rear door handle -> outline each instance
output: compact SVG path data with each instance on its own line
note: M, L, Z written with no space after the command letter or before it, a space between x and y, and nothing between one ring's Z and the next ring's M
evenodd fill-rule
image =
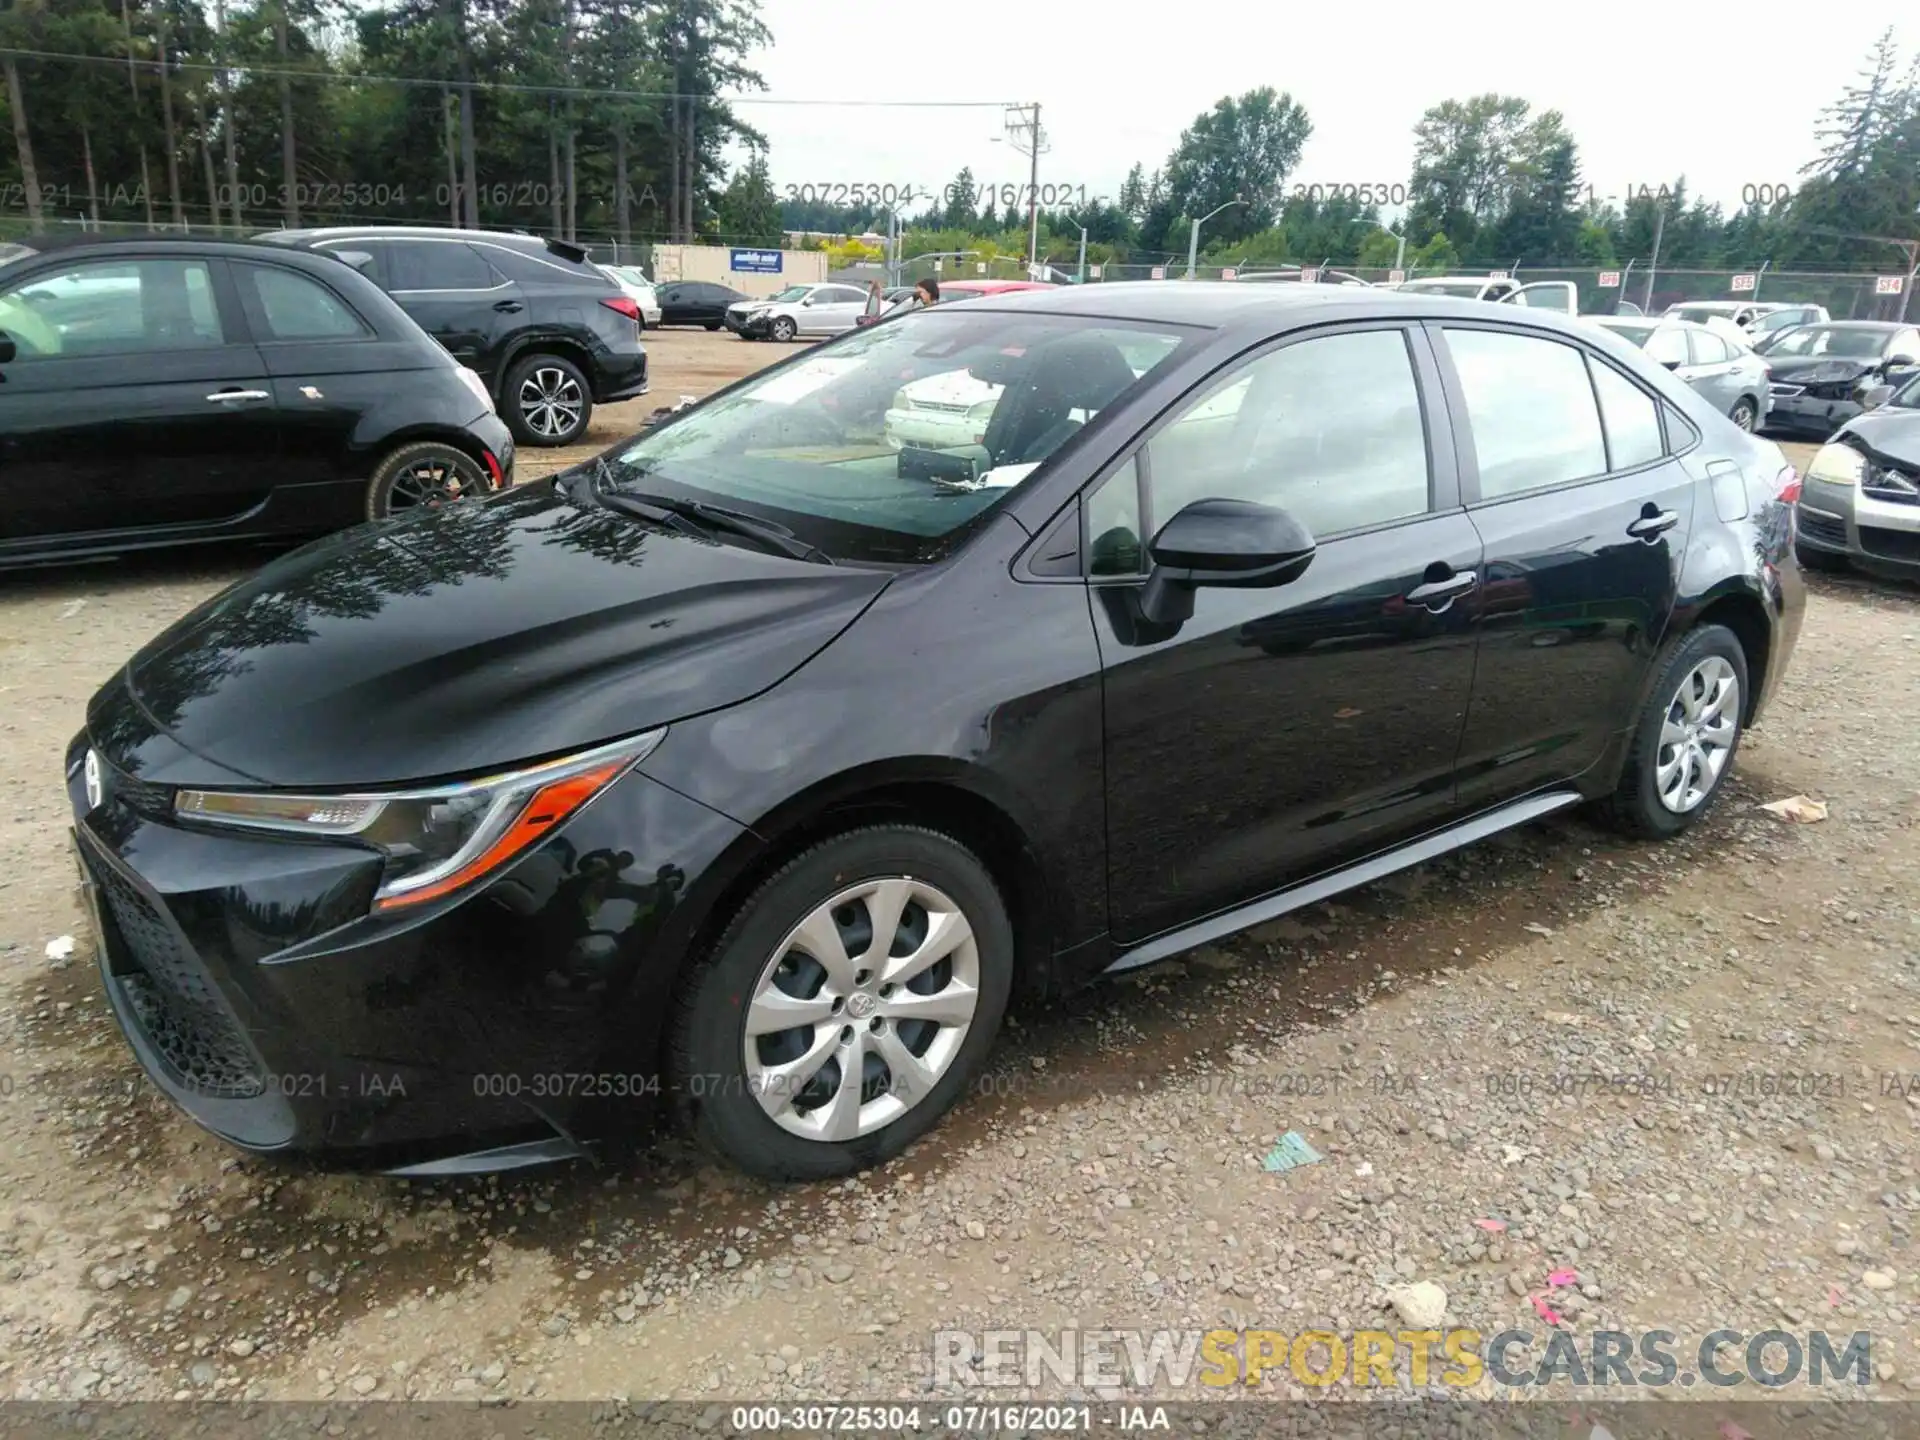
M496 312L507 313L516 313L524 308L523 303L515 300L502 300L494 304L493 308Z
M1477 583L1477 571L1458 571L1449 577L1425 583L1408 592L1405 597L1410 603L1423 604L1432 604L1436 602L1448 602L1472 589Z
M266 400L271 398L270 392L261 390L237 389L228 389L211 393L205 397L210 402L225 402Z
M1650 542L1677 524L1679 519L1678 512L1669 510L1643 515L1627 526L1627 533L1636 538Z

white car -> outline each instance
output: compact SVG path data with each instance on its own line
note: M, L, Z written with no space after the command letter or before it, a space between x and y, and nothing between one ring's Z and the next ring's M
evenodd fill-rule
M1410 293L1442 295L1543 308L1570 315L1579 314L1577 288L1572 282L1554 281L1523 284L1506 277L1455 275L1427 277L1409 280L1391 288Z
M854 329L866 310L868 295L864 289L838 283L816 283L790 286L771 297L746 299L729 306L725 314L726 327L745 338L787 341L801 335L835 335Z
M655 287L638 266L602 265L600 269L621 288L626 295L634 300L640 309L642 329L661 325L662 313Z
M1830 317L1825 307L1797 303L1698 301L1677 303L1663 312L1663 317L1707 325L1730 339L1736 338L1730 331L1738 329L1740 342L1752 348L1782 331L1803 325L1829 323Z

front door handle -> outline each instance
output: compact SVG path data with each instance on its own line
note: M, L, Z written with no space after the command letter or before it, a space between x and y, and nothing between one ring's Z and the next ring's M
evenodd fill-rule
M1407 592L1405 598L1410 603L1430 605L1447 603L1470 590L1477 584L1477 572L1469 570L1456 572L1448 577L1424 583Z
M262 390L228 389L211 393L205 397L210 402L225 402L266 400L271 398L270 392Z
M1650 543L1678 524L1678 512L1669 510L1652 513L1645 513L1627 526L1627 534Z
M494 304L493 308L496 312L505 313L516 313L524 308L523 303L515 300L502 300Z

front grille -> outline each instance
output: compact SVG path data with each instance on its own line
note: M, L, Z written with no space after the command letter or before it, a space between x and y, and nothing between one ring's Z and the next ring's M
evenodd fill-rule
M1861 525L1859 529L1862 550L1868 555L1908 563L1920 563L1920 533Z
M1802 508L1797 511L1797 529L1801 536L1821 543L1843 548L1847 545L1845 522L1841 519Z
M255 1059L235 1018L199 963L152 904L138 889L107 865L90 866L137 972L116 977L141 1029L184 1087L208 1096L252 1098L264 1089Z
M1843 400L1851 395L1854 387L1852 382L1831 382L1818 384L1810 384L1804 387L1804 393L1810 398L1830 400Z

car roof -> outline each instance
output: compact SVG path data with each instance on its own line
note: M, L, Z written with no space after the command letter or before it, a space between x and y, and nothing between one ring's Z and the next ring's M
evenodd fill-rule
M1805 326L1796 328L1889 332L1903 329L1916 328L1915 323L1911 321L1905 321L1832 320L1821 322L1813 322Z
M79 250L104 250L146 248L200 248L221 247L281 255L287 254L287 247L270 245L257 239L163 232L129 235L106 235L81 232L18 237L7 242L37 253L51 254Z
M985 294L1007 293L1034 290L1052 290L1060 287L1042 282L1006 280L973 280L963 279L942 283L941 290L960 290Z
M1454 318L1484 322L1493 314L1485 301L1375 287L1304 285L1247 286L1228 281L1127 281L1006 292L972 301L962 313L1020 311L1223 330L1244 329L1268 334L1274 327L1377 318ZM1508 322L1527 323L1576 336L1591 334L1577 327L1574 319L1541 308L1509 306Z
M554 246L563 247L563 251L577 251L590 263L602 263L593 261L590 247L526 232L455 228L442 226L365 225L270 230L262 232L252 238L282 245L310 246L326 240L398 238L450 241L482 241L544 255L552 253Z

